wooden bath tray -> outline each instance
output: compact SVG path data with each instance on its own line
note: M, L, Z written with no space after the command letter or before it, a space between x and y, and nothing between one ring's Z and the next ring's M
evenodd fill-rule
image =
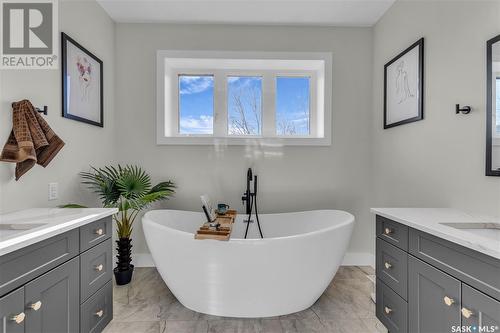
M222 215L217 215L216 222L220 224L219 229L217 230L209 225L209 223L204 223L198 230L195 235L195 239L199 239L201 240L205 239L209 239L225 241L229 240L231 235L233 224L237 214L236 210L228 210L226 214Z

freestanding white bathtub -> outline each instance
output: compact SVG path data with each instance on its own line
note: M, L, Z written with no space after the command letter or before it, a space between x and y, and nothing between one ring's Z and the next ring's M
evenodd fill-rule
M194 240L194 233L205 220L203 213L171 210L154 210L146 213L142 220L147 242L157 269L172 292L185 307L195 311L212 315L231 317L266 317L283 315L300 311L310 307L322 294L333 278L342 260L352 233L355 218L347 212L335 210L323 210L292 213L259 215L263 233L265 238L260 240L256 223L250 224L249 239L243 239L245 226L243 214L237 217L230 241L204 240Z

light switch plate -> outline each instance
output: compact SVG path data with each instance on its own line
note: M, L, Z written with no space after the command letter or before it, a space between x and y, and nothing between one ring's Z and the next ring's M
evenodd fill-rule
M58 197L58 183L49 183L48 186L48 200L56 200Z

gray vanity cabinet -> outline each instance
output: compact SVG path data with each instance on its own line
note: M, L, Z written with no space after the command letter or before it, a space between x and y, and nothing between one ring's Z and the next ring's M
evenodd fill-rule
M0 298L0 333L24 333L24 320L25 316L24 309L24 288L20 288Z
M100 333L112 319L113 315L112 261L111 218L104 218L6 254L0 257L0 333Z
M500 260L457 244L377 215L376 266L376 316L391 333L447 333L464 328L474 332L486 332L496 332L500 326Z
M460 326L460 319L461 282L447 274L427 264L416 258L410 256L408 266L408 287L409 293L408 297L409 321L409 332L416 333L443 332L450 332L452 326Z
M462 315L462 325L466 325L488 327L490 332L498 330L493 328L500 327L500 302L474 289L467 285L463 284L462 287L462 307L461 311ZM483 331L488 332L488 331L483 328Z
M25 285L26 318L25 323L25 333L55 333L78 332L79 328L79 258L75 258L39 277Z

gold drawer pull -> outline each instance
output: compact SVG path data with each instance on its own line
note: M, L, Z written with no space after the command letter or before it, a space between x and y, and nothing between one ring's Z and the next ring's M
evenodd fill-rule
M386 227L384 230L384 234L387 235L389 235L393 233L393 230L390 228Z
M453 305L455 301L453 301L455 300L447 296L446 295L443 299L445 304L448 306L449 306Z
M41 308L42 304L41 300L36 302L29 305L29 307L35 311L37 311Z
M103 264L98 264L100 265L95 266L95 270L98 271L102 271L104 267Z
M474 313L470 310L466 308L462 308L461 311L463 317L467 319L474 315Z
M20 313L12 317L11 316L11 320L17 322L15 323L20 324L24 321L25 317L25 313L23 312Z
M388 315L392 313L393 311L392 309L386 306L384 308L384 312Z
M97 311L95 314L97 317L102 317L104 313L104 311L102 310Z
M96 229L94 232L95 234L100 236L104 234L104 232L102 228L98 228L100 229Z
M392 264L388 262L385 262L384 265L386 269L388 269L392 268Z

